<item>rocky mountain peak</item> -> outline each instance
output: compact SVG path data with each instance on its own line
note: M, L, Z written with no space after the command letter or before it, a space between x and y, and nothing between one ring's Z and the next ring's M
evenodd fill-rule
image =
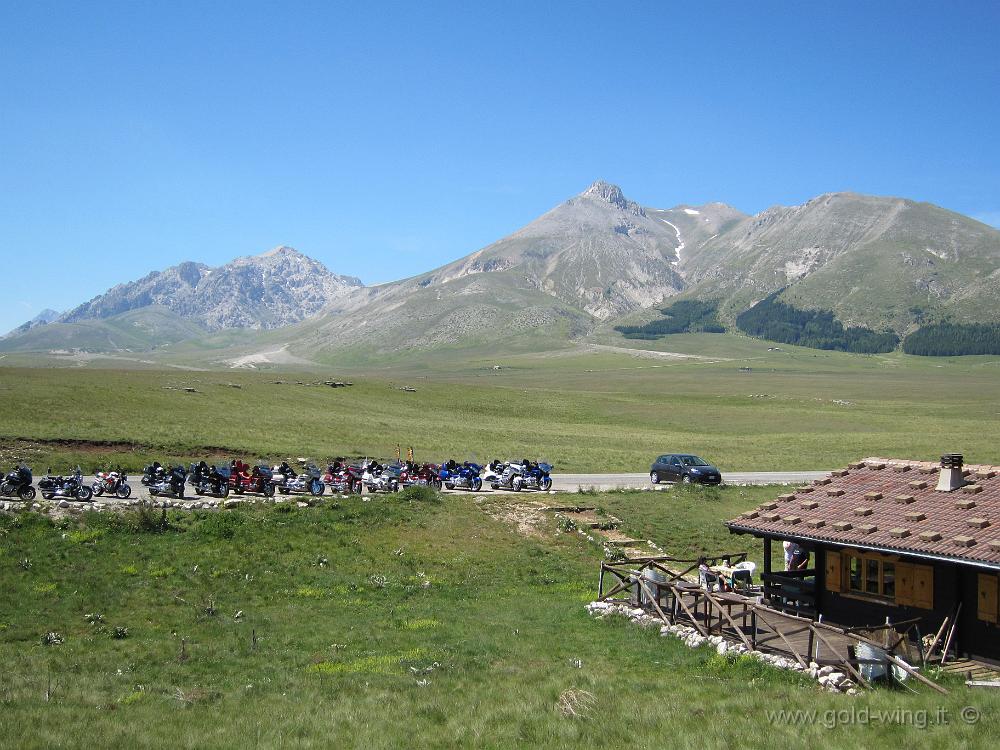
M585 197L591 197L604 201L621 210L641 216L645 215L643 208L638 204L625 198L620 187L602 180L597 180L585 191L580 196Z
M280 256L305 257L305 256L294 248L284 245L280 245L257 255L256 257L265 258Z
M215 269L200 263L185 262L162 271L152 272L138 281L121 284L61 316L59 323L106 318L149 306L163 307L210 330L233 328L274 328L297 322L316 313L328 303L342 298L363 285L359 279L332 273L321 263L283 244L262 254L238 258Z

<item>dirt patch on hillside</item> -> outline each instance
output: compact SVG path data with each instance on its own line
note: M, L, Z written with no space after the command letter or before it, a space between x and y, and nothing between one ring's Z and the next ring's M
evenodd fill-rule
M171 449L165 447L127 441L112 441L73 439L66 438L56 439L37 439L0 437L0 451L7 453L11 452L40 453L55 450L63 450L86 454L123 453L129 452L134 453L169 452ZM210 458L225 458L239 452L224 447L214 446L201 446L184 451Z
M527 503L505 499L481 498L476 501L478 506L490 517L515 527L519 534L533 538L543 538L547 536L546 531L550 522L544 512L544 506L533 503Z

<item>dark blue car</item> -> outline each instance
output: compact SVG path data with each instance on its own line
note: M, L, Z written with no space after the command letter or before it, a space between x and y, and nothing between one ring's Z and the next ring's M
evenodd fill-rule
M650 469L650 479L653 484L664 482L696 483L711 485L717 485L721 483L722 479L721 473L717 467L692 454L665 454L656 458Z

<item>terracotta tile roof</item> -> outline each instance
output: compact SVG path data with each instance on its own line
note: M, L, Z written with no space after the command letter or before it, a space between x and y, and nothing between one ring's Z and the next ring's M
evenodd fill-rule
M843 545L921 554L1000 568L1000 466L965 465L964 470L966 486L949 492L936 491L939 463L869 457L791 494L787 493L725 523L733 531L833 542Z

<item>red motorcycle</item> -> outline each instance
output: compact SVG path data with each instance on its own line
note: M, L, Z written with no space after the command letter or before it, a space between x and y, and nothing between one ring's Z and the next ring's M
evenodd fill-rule
M118 471L101 472L97 472L95 476L96 481L92 484L92 491L95 496L102 496L106 492L111 496L116 496L123 499L130 497L131 493L131 487L127 482L127 475L119 469Z
M399 482L400 486L405 487L415 485L427 485L440 489L443 484L439 476L439 467L431 463L418 464L411 462L407 462L401 466L399 477Z
M272 480L273 474L271 468L265 465L251 467L244 462L235 459L230 465L229 487L231 491L237 494L249 493L261 495L265 497L273 497L275 493L275 486Z
M363 467L348 465L337 459L328 466L323 479L324 484L330 488L331 492L343 494L360 494L363 487Z

